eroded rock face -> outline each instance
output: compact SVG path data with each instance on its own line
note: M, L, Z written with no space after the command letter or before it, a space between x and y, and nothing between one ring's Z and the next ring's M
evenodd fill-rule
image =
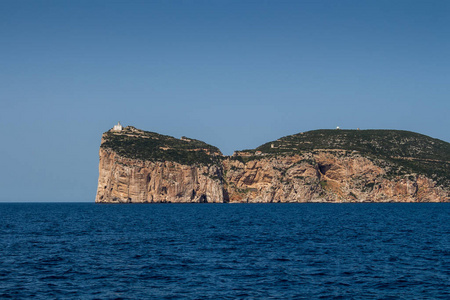
M222 178L221 169L216 166L188 166L173 162L159 162L143 161L122 157L118 155L112 150L100 148L99 178L96 202L103 203L140 203L163 202L224 202L224 194L220 178Z
M254 203L285 202L444 202L450 201L448 190L437 186L432 179L416 174L392 175L391 167L387 162L372 160L353 151L337 150L314 151L300 155L260 157L252 160L239 159L235 157L224 157L221 163L208 165L184 165L173 162L160 162L144 161L121 157L111 150L100 148L99 181L96 202L111 203L187 202L250 202Z
M245 163L235 160L224 160L225 176L230 202L449 202L449 191L435 185L432 180L423 176L410 175L391 176L389 167L381 167L375 162L361 156L357 153L337 150L333 151L328 150L291 156L255 160Z

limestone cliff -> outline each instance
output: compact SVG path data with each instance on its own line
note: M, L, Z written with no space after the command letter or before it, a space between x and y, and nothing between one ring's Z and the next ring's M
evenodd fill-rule
M392 166L387 166L385 162L376 162L362 156L358 153L343 151L335 151L323 150L301 155L290 155L279 157L272 157L252 160L245 163L235 159L224 160L225 176L226 184L230 202L390 202L442 202L449 201L449 190L442 187L438 187L434 181L422 175L409 174L390 176Z
M195 166L183 165L172 161L159 162L145 161L125 158L118 155L113 151L106 149L100 149L100 172L96 202L133 203L170 202L223 202L223 192L221 183L219 179L221 176L221 170L216 166Z
M263 145L256 149L237 152L232 156L223 156L217 148L197 140L184 137L179 139L139 130L132 126L119 131L108 131L103 135L100 152L99 178L96 202L103 203L197 202L230 202L234 203L245 202L444 202L450 201L449 174L450 148L448 143L413 133L398 131L316 131L286 137Z
M100 151L99 179L97 191L96 202L111 203L140 203L163 202L224 202L223 186L221 181L222 175L222 168L214 163L214 158L221 156L220 151L216 148L199 141L184 137L180 140L170 137L142 131L132 127L128 127L119 132L109 131L103 135Z

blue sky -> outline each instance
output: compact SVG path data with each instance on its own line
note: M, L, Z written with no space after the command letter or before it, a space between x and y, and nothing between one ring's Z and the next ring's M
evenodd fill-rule
M0 150L0 201L93 201L96 193L98 170L98 151L101 135L119 121L142 129L179 137L183 135L199 139L219 147L226 155L240 149L251 148L283 136L309 130L325 128L398 129L414 131L450 142L450 58L450 1L401 1L300 1L41 1L0 0L0 132L2 139Z

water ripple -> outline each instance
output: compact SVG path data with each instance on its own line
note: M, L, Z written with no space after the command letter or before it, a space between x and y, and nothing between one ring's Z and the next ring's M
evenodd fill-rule
M25 299L85 298L90 299L141 299L145 298L168 299L280 299L284 298L299 299L320 298L351 299L450 299L450 206L446 204L382 204L328 205L324 204L204 205L107 205L81 204L0 204L0 216L3 221L0 225L0 298Z

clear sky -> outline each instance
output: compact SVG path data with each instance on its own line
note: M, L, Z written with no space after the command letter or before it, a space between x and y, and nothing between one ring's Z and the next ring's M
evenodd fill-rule
M327 128L398 129L414 131L450 142L450 0L301 1L218 1L117 1L107 0L41 1L1 0L0 5L0 201L94 201L98 174L98 153L101 135L120 120L122 124L177 137L184 135L218 146L224 154L231 154L234 150L251 148L283 136L309 130Z

